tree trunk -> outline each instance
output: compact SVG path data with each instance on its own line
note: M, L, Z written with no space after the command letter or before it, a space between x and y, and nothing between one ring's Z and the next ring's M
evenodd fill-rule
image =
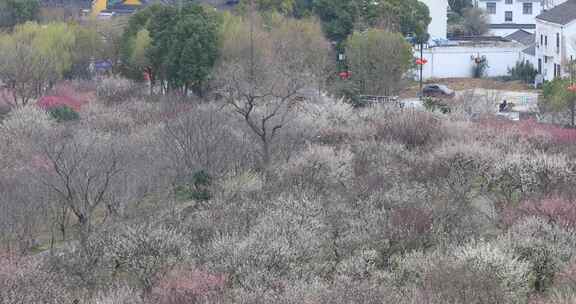
M155 80L152 69L147 69L147 70L149 77L149 94L151 97L154 93L154 88Z
M423 94L423 64L420 64L419 75L419 99L422 100ZM420 60L424 59L423 58L423 42L421 42L420 45Z
M59 225L59 229L61 233L62 241L66 241L66 227L68 223L68 208L66 207L62 207L61 214L62 217L61 217Z
M80 215L78 218L79 225L80 243L81 243L83 247L86 243L90 234L90 221L89 217L84 215Z
M265 178L269 177L268 176L271 159L270 154L270 147L268 142L266 138L262 138L262 164L263 170L265 174Z
M59 230L60 230L62 238L62 241L66 241L66 225L64 220L62 220L62 222L60 224Z

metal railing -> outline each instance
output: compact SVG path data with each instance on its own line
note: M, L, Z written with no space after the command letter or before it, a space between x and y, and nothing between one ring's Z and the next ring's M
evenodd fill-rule
M386 96L364 95L360 95L359 98L362 101L371 106L379 104L390 104L395 105L401 108L403 108L403 103L399 101L399 96Z

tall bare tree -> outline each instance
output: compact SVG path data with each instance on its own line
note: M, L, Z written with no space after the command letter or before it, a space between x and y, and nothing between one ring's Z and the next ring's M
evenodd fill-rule
M116 197L116 185L122 182L120 173L124 170L124 162L121 144L116 140L108 135L86 134L81 132L71 135L66 135L61 141L49 140L42 146L42 156L46 166L38 176L49 192L53 195L64 211L69 210L76 218L80 227L80 236L83 240L91 231L95 221L95 214L98 208L104 207L107 215L115 215L118 204Z
M222 55L219 67L216 72L217 84L221 94L234 113L240 117L259 140L261 148L262 167L267 168L271 161L271 151L273 143L279 132L290 120L304 90L318 88L315 84L318 78L315 74L318 63L324 59L318 54L328 54L330 49L327 43L312 50L309 37L313 35L317 38L320 30L307 30L304 21L292 21L279 17L265 22L252 12L248 20L232 17L224 23Z
M175 109L181 113L177 118L171 120L164 125L162 136L162 142L165 149L164 155L169 159L171 168L178 179L184 178L188 179L196 172L202 170L213 176L221 176L233 170L249 166L253 160L252 148L247 143L246 139L233 129L233 125L221 123L229 119L228 112L219 107L211 105L203 105L184 110L180 108Z

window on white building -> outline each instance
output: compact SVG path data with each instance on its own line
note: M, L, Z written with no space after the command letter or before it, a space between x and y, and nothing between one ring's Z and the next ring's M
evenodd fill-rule
M513 4L513 0L506 0L505 3L505 4L509 5Z
M505 14L505 22L512 22L513 20L513 12L511 11L506 11Z
M523 14L526 15L532 15L533 13L533 3L529 2L530 3L523 3Z
M496 3L494 2L487 2L486 5L486 9L488 14L492 14L492 15L496 14Z
M557 64L554 64L554 77L556 78L560 78L561 76L561 66Z
M542 60L540 57L538 60L538 73L541 74L542 74Z

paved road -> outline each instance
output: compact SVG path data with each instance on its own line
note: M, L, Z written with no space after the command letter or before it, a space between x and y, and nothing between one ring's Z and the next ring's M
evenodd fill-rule
M538 112L538 93L528 91L524 92L500 90L478 89L469 90L456 91L456 98L463 98L476 100L493 105L494 112L498 113L499 104L504 100L514 104L513 112ZM421 101L416 98L408 98L401 100L407 108L424 109Z
M472 90L465 90L456 92L457 97L480 98L488 99L489 101L493 101L496 110L498 109L498 105L504 100L515 105L514 106L513 110L517 112L538 112L538 93L530 91L523 92L500 90L478 89L474 89Z

